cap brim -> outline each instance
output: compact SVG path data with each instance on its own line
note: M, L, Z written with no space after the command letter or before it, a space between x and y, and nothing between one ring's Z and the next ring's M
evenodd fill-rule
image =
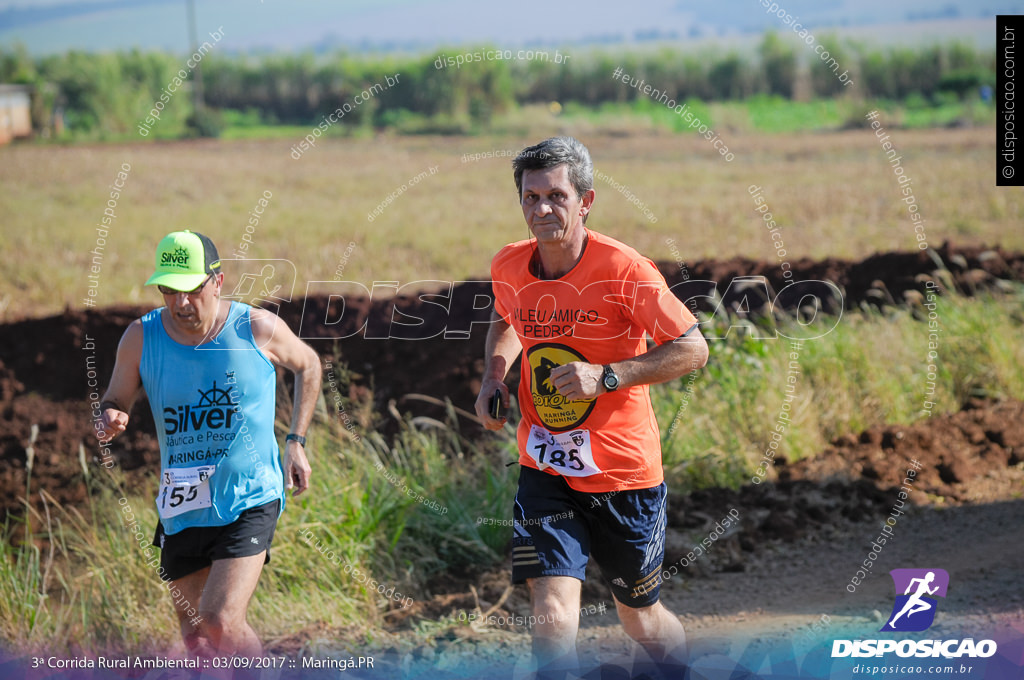
M203 283L210 275L206 273L196 274L192 274L161 272L156 272L148 279L144 285L161 285L181 291L189 291L193 290Z

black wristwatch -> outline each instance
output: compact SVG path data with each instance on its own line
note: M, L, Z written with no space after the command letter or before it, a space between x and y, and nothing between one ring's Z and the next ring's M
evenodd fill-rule
M303 448L306 444L306 437L297 434L291 433L285 436L286 441L295 441L299 443Z
M613 370L610 365L603 365L602 383L607 392L611 392L615 390L619 387L620 381L618 377Z

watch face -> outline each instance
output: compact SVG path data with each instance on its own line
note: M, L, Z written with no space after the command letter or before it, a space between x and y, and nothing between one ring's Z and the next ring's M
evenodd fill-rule
M619 384L619 380L617 376L613 373L608 372L603 377L603 383L605 388L609 390L613 390L617 388Z

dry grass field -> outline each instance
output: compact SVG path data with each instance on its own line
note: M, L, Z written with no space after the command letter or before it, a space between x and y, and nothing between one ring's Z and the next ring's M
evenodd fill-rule
M793 363L790 343L753 340L741 332L713 345L713 360L692 382L679 379L651 389L663 441L666 478L673 493L667 565L708 533L702 521L740 508L744 532L699 565L667 583L662 593L700 651L711 638L787 639L828 613L831 637L875 635L869 614L892 596L885 570L925 562L950 570L958 589L941 616L942 636L988 638L995 624L1021 621L1020 579L1024 553L1001 529L1022 523L1021 401L1024 397L1023 299L1018 284L1006 281L1000 295L944 296L937 308L943 336L933 359L920 307L850 308L835 329L800 349L797 398L775 465L763 485L751 481L778 420ZM250 258L288 258L298 266L298 296L308 280L414 281L486 277L490 258L504 243L527 235L515 198L508 155L556 130L549 126L526 137L327 139L295 160L289 150L298 141L214 141L92 146L21 145L0 149L1 322L80 309L92 282L97 306L159 303L157 292L143 290L157 240L171 229L192 228L212 236L225 259L232 257L262 196L266 206L251 234ZM523 662L530 640L524 627L470 626L466 612L527 613L526 589L509 584L510 525L483 523L484 518L510 522L516 472L510 435L490 435L454 412L470 404L450 402L445 422L423 417L390 385L364 363L346 367L359 339L348 342L323 387L330 410L313 428L309 453L316 469L310 493L289 502L249 615L270 653L294 657L377 654L381 677L396 677L414 661L425 678L470 664L488 664L487 678ZM113 472L100 469L91 437L83 339L128 317L107 312L4 325L0 371L1 478L12 500L25 493L24 510L9 513L0 544L0 639L18 654L180 654L170 601L118 509L128 502L148 528L154 526L155 446L138 408ZM917 241L896 179L871 131L754 136L728 133L733 162L726 162L701 138L642 130L566 129L589 144L603 179L590 224L660 260L743 257L780 260L747 187L757 185L781 229L786 258L860 258L879 251L915 249ZM993 129L889 130L923 216L929 245L988 243L1021 252L1024 190L995 187ZM925 462L906 521L865 590L850 598L845 586L889 509L909 458ZM586 663L630 650L613 616L588 619L580 635ZM88 278L104 209L121 165L130 165L94 275ZM343 562L409 596L415 604L401 608L340 568ZM97 341L101 381L106 381L117 335L107 329L108 342ZM921 413L930 361L937 363L934 415ZM420 359L405 369L451 378L445 362ZM612 599L593 578L584 594L587 606ZM412 499L393 479L446 508L443 515ZM341 419L347 409L359 426L350 431ZM314 342L325 360L333 348Z
M121 164L131 165L103 251L97 305L159 301L143 287L156 241L169 230L189 228L211 235L227 259L241 241L251 212L265 191L272 196L251 235L250 257L289 258L298 266L298 295L307 281L332 280L343 262L342 279L364 282L486 277L490 258L504 243L528 236L517 206L508 155L539 138L548 131L528 137L393 137L322 140L295 160L289 150L300 141L216 141L93 146L17 146L0 149L0 209L4 226L0 240L0 318L7 320L82 307L100 221ZM897 181L872 131L768 136L737 134L724 139L736 157L728 163L701 137L660 133L618 134L586 129L566 129L590 146L597 169L623 186L619 191L606 180L595 181L599 199L588 225L626 241L654 259L676 259L666 239L673 239L684 260L740 255L771 260L778 257L747 187L758 185L780 227L787 258L836 256L856 259L877 251L911 249L917 245ZM993 130L977 128L919 131L889 130L924 218L928 242L997 243L1015 251L1024 247L1024 191L995 187ZM655 222L628 200L628 191L647 207ZM382 213L371 222L366 216L380 205Z

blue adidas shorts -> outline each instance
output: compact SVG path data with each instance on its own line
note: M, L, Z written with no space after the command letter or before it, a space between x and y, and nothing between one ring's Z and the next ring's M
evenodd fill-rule
M522 466L514 506L513 566L512 579L515 584L542 576L568 576L584 581L586 565L592 555L617 600L626 606L637 608L653 605L659 598L666 526L666 484L642 490L625 490L607 493L587 493L571 489L563 477Z

